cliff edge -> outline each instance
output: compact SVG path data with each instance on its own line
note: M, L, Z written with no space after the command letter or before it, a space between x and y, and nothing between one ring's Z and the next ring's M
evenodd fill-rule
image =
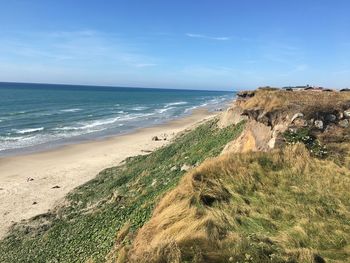
M234 104L221 115L218 126L222 128L245 121L245 128L242 134L227 144L219 157L208 160L186 174L175 189L166 194L156 207L150 220L139 230L131 245L123 246L117 262L301 262L350 262L350 256L350 170L349 141L350 97L347 93L306 91L295 92L279 90L257 90L249 92L240 92Z

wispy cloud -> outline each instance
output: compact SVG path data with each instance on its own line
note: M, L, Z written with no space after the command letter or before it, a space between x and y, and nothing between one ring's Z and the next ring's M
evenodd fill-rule
M225 41L230 40L230 37L223 36L219 37L208 36L206 35L200 34L186 33L186 37L187 36L191 38L195 38L208 39L212 40Z
M52 66L75 66L78 68L96 67L101 68L102 66L111 68L130 67L136 67L141 68L155 66L156 59L144 53L140 47L131 43L127 40L116 36L93 30L82 30L78 31L67 31L39 32L28 34L18 34L13 38L8 38L0 37L0 56L7 59L12 63L17 61L35 64L44 64Z

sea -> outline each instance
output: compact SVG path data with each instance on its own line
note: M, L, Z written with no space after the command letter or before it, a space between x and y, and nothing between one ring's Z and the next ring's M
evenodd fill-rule
M212 111L226 106L235 96L235 92L218 91L140 88L70 85L15 83L0 83L0 156L7 156L22 153L27 153L50 149L63 145L104 138L115 135L129 133L139 128L152 126L189 115L194 109L205 107Z

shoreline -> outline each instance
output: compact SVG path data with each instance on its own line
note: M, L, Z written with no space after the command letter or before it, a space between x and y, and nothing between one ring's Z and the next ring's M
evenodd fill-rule
M64 145L47 151L4 157L0 157L0 197L2 201L0 205L0 239L4 237L12 224L46 212L53 208L60 203L66 194L75 188L94 178L99 172L106 168L118 165L128 157L148 153L170 142L180 132L192 128L206 120L218 115L218 112L210 112L206 109L197 109L190 115L161 124L150 127L138 129L129 133L113 136L98 140L93 140L75 144ZM154 136L162 137L163 133L167 135L167 140L153 141Z
M174 116L168 119L162 120L157 123L142 125L138 127L134 127L130 129L103 135L91 134L82 134L74 137L70 137L65 139L60 139L56 141L50 141L34 145L21 148L5 149L7 150L0 151L0 159L34 154L44 152L53 151L68 146L72 145L88 143L98 141L103 141L117 136L121 136L133 133L143 129L160 126L178 120L189 117L196 111L207 110L209 114L214 114L218 112L217 108L222 110L227 108L231 103L232 99L223 101L220 105L203 106L196 107L187 112L177 116Z

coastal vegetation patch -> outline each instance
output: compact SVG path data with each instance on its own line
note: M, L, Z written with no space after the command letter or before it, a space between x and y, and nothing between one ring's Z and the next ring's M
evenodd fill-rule
M186 171L195 167L208 158L217 156L226 144L238 136L244 128L244 122L220 130L217 125L217 118L201 125L192 131L188 131L181 134L172 143L149 154L128 158L122 165L105 169L94 179L72 191L67 197L62 205L47 214L40 215L28 221L16 225L5 239L0 242L0 262L104 262L108 253L114 248L118 237L126 245L131 243L134 233L149 219L156 204L166 192L174 188ZM116 233L122 229L125 234Z

